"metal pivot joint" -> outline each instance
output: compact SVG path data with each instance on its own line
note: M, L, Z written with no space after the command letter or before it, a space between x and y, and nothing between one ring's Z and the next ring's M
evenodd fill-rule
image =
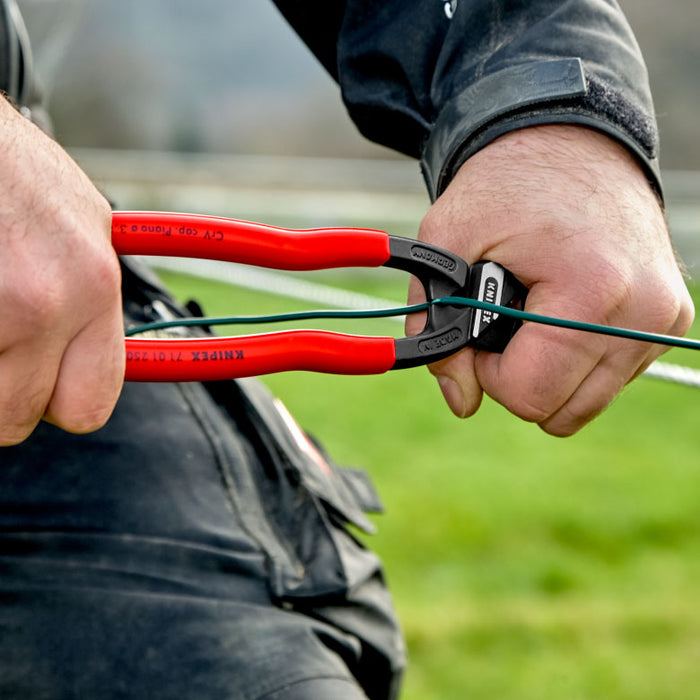
M390 259L384 266L405 270L416 276L423 286L427 301L448 297L465 297L492 304L504 306L523 305L527 289L506 269L494 262L480 261L470 266L462 258L438 247L408 239L390 237ZM521 324L516 320L484 309L438 304L429 306L424 328L418 335L397 339L395 369L406 368L436 362L468 346L485 351L502 352Z

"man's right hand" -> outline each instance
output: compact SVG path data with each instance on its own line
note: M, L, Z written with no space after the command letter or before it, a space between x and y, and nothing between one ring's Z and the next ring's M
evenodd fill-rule
M497 260L529 288L525 309L533 313L671 335L685 335L692 322L695 311L674 253L662 208L638 161L620 143L593 129L574 125L553 124L526 128L501 136L466 161L422 222L419 238L457 253L471 263L481 259ZM538 423L549 435L571 436L604 410L624 387L668 348L657 345L525 323L502 354L464 350L431 366L452 411L463 418L477 411L483 391L522 419ZM422 290L414 282L409 297L410 304L423 300ZM419 332L421 319L408 316L407 331Z
M124 335L122 318L119 263L110 242L111 211L107 202L72 159L55 143L0 97L0 293L0 445L15 445L28 437L42 418L70 432L83 433L98 429L107 421L119 396L124 376Z

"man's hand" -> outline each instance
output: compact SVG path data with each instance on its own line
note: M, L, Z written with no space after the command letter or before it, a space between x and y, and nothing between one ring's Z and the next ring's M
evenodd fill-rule
M124 374L124 341L118 261L110 243L111 208L78 167L60 147L0 98L0 307L0 445L17 444L26 438L42 418L72 432L89 432L105 424L119 396Z
M524 129L503 136L469 159L428 213L421 226L419 238L461 254L469 263L486 258L503 264L530 288L525 309L534 313L676 335L685 334L693 320L693 306L675 258L663 212L637 161L622 147L603 134L582 127L555 125ZM520 329L502 355L466 350L431 367L453 412L463 418L478 410L483 390L522 419L538 423L546 432L560 436L572 435L601 412L624 386L664 351L664 347L529 323ZM416 283L408 296L411 302L419 301L423 292ZM409 318L407 332L419 332L420 319Z

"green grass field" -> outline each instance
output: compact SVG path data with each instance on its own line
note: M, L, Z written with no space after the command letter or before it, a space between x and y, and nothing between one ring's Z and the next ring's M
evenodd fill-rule
M476 417L460 422L444 406L436 384L423 368L373 377L341 377L295 372L264 379L308 431L320 438L339 463L367 468L383 498L388 512L376 519L380 532L368 541L382 555L409 645L410 663L403 698L409 700L496 699L689 699L700 694L700 391L645 378L635 381L600 419L572 439L555 439L516 419L487 399ZM300 303L165 272L162 276L181 298L196 297L209 314L260 313L301 308ZM402 281L339 277L338 284L402 301ZM369 326L342 325L352 331L400 334L400 327L382 320ZM665 359L700 367L700 356L674 349ZM691 334L700 338L700 325Z

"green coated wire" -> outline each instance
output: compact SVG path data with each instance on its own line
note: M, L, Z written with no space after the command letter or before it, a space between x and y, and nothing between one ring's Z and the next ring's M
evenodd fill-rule
M515 318L523 321L612 336L675 347L700 350L700 340L683 338L672 336L541 315L465 297L455 297L449 296L418 304L385 309L351 310L315 310L255 316L237 316L206 318L187 318L143 324L127 330L125 335L130 336L149 331L186 326L204 326L272 323L324 319L358 319L381 318L406 315L428 310L432 305L444 305L475 308Z
M522 320L540 324L606 335L688 349L700 350L700 340L683 338L669 335L652 333L630 329L559 318L536 314L463 297L444 297L433 301L433 303L472 307L489 311Z
M264 315L253 315L218 317L186 318L148 323L131 328L126 331L126 337L149 331L165 329L173 327L260 324L325 319L357 319L380 318L399 316L426 310L431 306L431 301L420 304L385 309L351 310L342 309L336 310L313 310Z

